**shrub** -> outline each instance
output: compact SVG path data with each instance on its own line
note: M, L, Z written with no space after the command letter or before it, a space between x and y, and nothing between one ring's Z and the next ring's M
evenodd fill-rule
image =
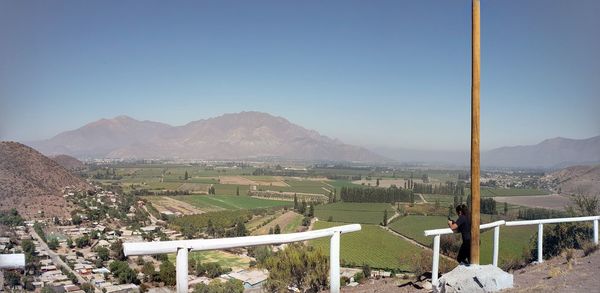
M411 268L414 273L416 278L419 279L424 273L430 272L432 265L432 261L433 255L431 251L423 250L420 255L414 255L412 261L411 260L412 268ZM451 261L445 258L440 257L439 269L439 273L445 273L449 271L456 266L457 263L455 261Z
M462 241L459 234L448 234L446 235L442 235L440 239L440 252L445 255L447 255L455 259L457 255L461 245Z
M562 252L567 249L582 249L584 244L590 237L591 233L591 229L588 224L576 223L565 223L563 224L557 224L552 227L545 226L543 234L543 257L548 258L559 255ZM534 235L531 240L534 244L532 246L531 255L532 259L537 258L537 235Z
M362 268L362 272L364 277L369 278L371 277L371 269L369 265L367 264L363 264Z
M587 256L596 251L600 248L600 246L588 241L583 244L583 247L584 255Z
M352 277L354 277L354 281L360 283L362 282L365 277L363 273L362 272L358 272Z
M270 292L283 292L287 291L289 286L295 287L302 291L318 292L326 287L328 283L327 278L328 277L329 265L328 259L320 250L300 244L290 244L286 249L278 252L266 260L264 266L270 273L264 288Z

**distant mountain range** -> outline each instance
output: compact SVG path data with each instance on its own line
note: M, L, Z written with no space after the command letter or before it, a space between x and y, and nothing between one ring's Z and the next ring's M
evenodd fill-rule
M101 119L74 130L61 133L50 139L27 143L47 155L67 154L81 159L92 158L154 159L215 160L257 159L283 159L309 161L386 162L446 164L466 167L469 163L469 151L436 151L375 147L370 150L361 147L349 145L294 124L283 118L260 112L241 112L191 122L182 126L176 126L150 121L139 121L126 116L119 116L112 119ZM559 168L575 165L586 165L600 163L600 135L586 139L556 138L545 140L535 145L502 147L482 153L481 161L483 167Z
M147 121L139 121L123 115L112 119L102 119L84 126L78 129L61 133L50 139L29 143L33 147L47 155L67 154L79 158L104 158L147 159L151 158L174 159L205 159L209 160L228 159L247 159L276 158L296 160L310 160L377 162L384 161L383 157L363 148L349 145L294 124L283 118L260 112L243 112L232 114L226 114L219 117L194 121L182 126L172 126L162 123Z
M575 165L590 165L600 163L600 135L585 139L569 139L559 137L545 140L535 145L521 146L503 147L491 150L482 154L482 165L488 166L505 167L553 168L562 168Z

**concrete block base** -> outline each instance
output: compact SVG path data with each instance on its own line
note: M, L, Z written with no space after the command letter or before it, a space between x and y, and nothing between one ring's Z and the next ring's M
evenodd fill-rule
M450 272L445 274L438 280L438 284L434 284L433 289L434 292L444 293L457 292L494 292L513 287L513 275L503 271L499 268L492 265L472 265L468 266L460 265Z

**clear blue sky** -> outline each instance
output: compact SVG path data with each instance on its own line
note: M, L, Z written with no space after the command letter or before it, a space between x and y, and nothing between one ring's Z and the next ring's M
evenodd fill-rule
M410 1L54 1L0 0L0 138L25 141L46 138L95 120L125 114L141 120L152 120L177 125L226 113L255 110L282 116L295 123L352 144L452 150L469 148L470 123L470 0ZM481 140L483 149L506 145L531 144L553 137L586 138L600 133L600 0L531 0L482 0L482 97Z

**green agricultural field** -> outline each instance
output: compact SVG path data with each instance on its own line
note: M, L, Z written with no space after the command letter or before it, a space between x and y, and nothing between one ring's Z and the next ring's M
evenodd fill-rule
M500 226L499 266L510 259L519 259L523 257L524 252L529 253L531 246L531 238L537 235L537 225L533 225L529 226L518 226L512 227ZM493 255L493 228L481 234L480 259L481 264L491 264Z
M390 229L415 240L424 245L431 247L433 240L433 236L424 236L424 230L446 228L447 218L436 216L411 216L402 217L389 225ZM518 258L522 258L524 250L530 251L530 238L536 234L537 226L530 226L510 227L502 226L500 234L500 244L499 253L500 265L504 260ZM481 244L480 248L481 254L481 264L491 264L493 251L493 229L489 229L481 233ZM493 216L488 219L482 219L484 223L496 220Z
M447 226L447 217L437 216L431 216L409 215L411 216L406 216L393 221L389 226L390 229L414 240L426 246L431 246L434 237L428 237L424 236L424 231L433 229L446 228Z
M215 192L215 194L220 195L236 195L237 189L239 186L239 192L240 196L244 195L244 196L248 194L249 188L249 187L245 185L223 184L214 184Z
M191 195L189 196L175 196L174 199L188 203L201 209L206 208L212 208L216 207L222 209L228 210L245 209L249 209L266 208L284 206L292 206L294 203L283 201L260 199L243 195L237 196L215 195Z
M374 224L378 224L382 222L384 213L384 210L388 210L388 218L391 218L394 214L394 209L390 204L384 203L354 203L339 202L331 204L317 205L315 208L315 216L322 221L328 221L332 217L335 222L357 223Z
M214 262L219 263L222 267L229 268L237 267L238 268L248 268L249 266L250 258L246 258L238 256L234 254L216 250L209 251L194 251L189 253L189 258L192 258L203 263L207 263ZM168 260L175 264L176 258L176 254L168 254Z
M399 269L405 271L410 271L413 257L420 254L422 249L401 238L390 233L375 225L362 225L362 230L357 232L348 233L341 236L341 259L343 264L347 266L360 266L367 264L374 268L390 268ZM327 255L329 255L330 238L321 238L316 240L310 241L310 245L320 248ZM340 223L317 221L314 226L314 229L320 229L343 225L346 223Z

